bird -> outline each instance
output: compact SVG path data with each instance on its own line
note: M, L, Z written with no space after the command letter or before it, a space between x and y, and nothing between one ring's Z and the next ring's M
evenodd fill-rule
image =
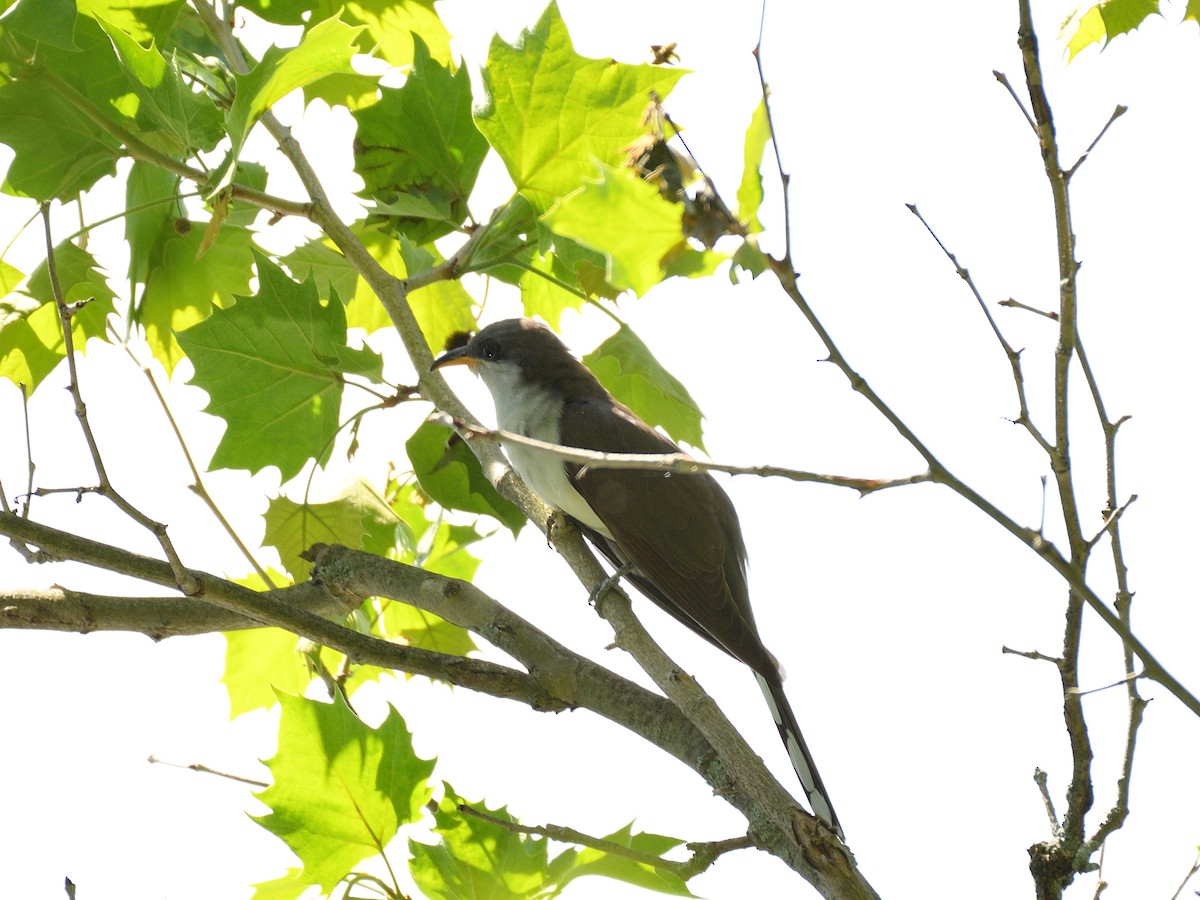
M588 466L568 461L543 449L500 441L516 473L548 505L572 518L598 549L651 600L690 629L753 670L814 814L841 838L841 826L783 688L783 673L759 634L749 600L746 550L737 513L727 494L710 474ZM530 318L498 320L434 361L432 371L463 364L480 377L492 397L500 430L567 447L613 453L678 454L682 449L615 398L548 326Z

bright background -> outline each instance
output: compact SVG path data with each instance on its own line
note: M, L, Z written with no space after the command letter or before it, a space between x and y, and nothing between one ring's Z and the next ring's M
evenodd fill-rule
M753 596L764 637L790 674L789 691L863 870L884 897L1029 897L1026 848L1048 834L1032 771L1045 768L1057 801L1070 771L1056 674L1049 665L999 653L1001 647L1058 652L1065 589L1033 555L948 491L920 485L858 500L851 491L744 477L727 481L750 546ZM1034 138L992 69L1022 85L1014 3L771 4L763 53L792 194L795 255L803 289L850 360L950 467L1027 526L1040 522L1046 463L1019 427L1009 367L968 290L904 203L916 203L992 303L1008 297L1045 309L1058 303L1050 195ZM229 722L219 635L152 643L140 635L63 635L0 631L0 897L58 898L69 875L83 900L242 897L293 862L285 846L245 817L259 808L242 784L147 763L147 755L263 778L257 760L273 754L275 715L251 714ZM1035 12L1064 162L1076 159L1120 103L1130 106L1074 179L1074 224L1079 237L1081 331L1112 417L1132 413L1119 442L1119 492L1140 495L1123 522L1124 547L1135 591L1134 630L1183 683L1200 691L1195 568L1197 485L1193 478L1200 184L1195 86L1200 78L1198 28L1157 19L1102 53L1089 49L1068 67L1056 32L1071 4L1041 2ZM919 471L919 461L822 358L820 344L769 277L734 289L720 276L705 282L671 281L620 311L707 412L706 444L713 459L883 478ZM638 828L703 841L739 835L744 823L689 770L588 713L548 714L414 680L356 698L374 722L392 701L416 733L416 746L465 797L506 804L527 824L551 822L602 835L636 817ZM743 132L760 93L751 54L759 29L756 3L562 1L562 11L580 54L641 62L651 43L675 42L689 74L667 101L692 150L728 198L740 179ZM246 567L191 493L180 453L161 416L129 417L151 400L145 380L121 350L92 342L81 379L113 481L138 507L168 524L189 565L240 576ZM1200 723L1164 691L1144 685L1151 702L1138 744L1131 817L1104 854L1105 900L1171 896L1196 856L1200 786L1195 763ZM574 648L634 676L563 564L532 528L516 542L502 535L484 545L479 585ZM637 606L663 645L711 691L786 785L793 778L752 677L641 601ZM60 369L30 405L38 484L63 487L93 481ZM492 32L511 40L541 13L542 3L444 0L438 6L470 67L482 62ZM279 108L335 193L353 191L349 119L290 99ZM747 850L727 857L691 887L710 899L811 895L778 860ZM1047 430L1055 326L1039 316L992 307L1023 359L1033 413ZM63 495L37 501L36 518L151 554L153 543L97 498ZM1089 695L1099 820L1111 801L1123 743L1124 690ZM1086 522L1098 529L1103 498L1101 438L1078 369L1073 374L1078 487ZM214 472L205 481L245 540L260 540L267 473ZM6 546L0 549L0 585L128 591L121 579L71 565L30 568ZM168 397L199 460L211 453L221 431L181 365ZM358 462L379 479L423 411L402 409L373 417ZM0 475L11 498L26 482L19 395L0 386ZM1100 688L1122 676L1118 643L1088 614L1083 685ZM563 337L582 354L612 330L601 314L565 315ZM650 896L592 878L569 888L571 899ZM486 421L492 413L484 388L462 373L451 382ZM36 223L8 257L28 271L43 251ZM3 197L0 240L7 241L33 209ZM768 158L767 248L778 246L780 213ZM508 192L497 166L474 212L481 217ZM270 163L273 193L301 196L278 154ZM515 314L515 300L492 286L486 319ZM1106 598L1113 592L1103 547L1093 562L1093 585ZM272 250L298 241L288 222L260 238ZM121 239L119 222L92 236L98 253ZM1073 887L1074 897L1092 897L1094 875ZM410 383L414 373L398 363L388 377ZM1047 534L1062 537L1051 501ZM58 218L59 234L72 230L73 212Z

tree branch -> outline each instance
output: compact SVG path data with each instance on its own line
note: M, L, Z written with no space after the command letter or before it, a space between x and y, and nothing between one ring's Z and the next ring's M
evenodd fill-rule
M733 475L752 475L764 477L779 477L800 482L810 482L855 489L863 496L881 490L931 481L933 477L927 472L891 479L853 477L815 473L768 465L739 466L695 459L686 453L646 454L603 452L565 446L532 438L502 429L490 429L443 413L434 420L453 428L465 439L517 444L535 449L590 468L657 470L690 474L705 472L721 472Z

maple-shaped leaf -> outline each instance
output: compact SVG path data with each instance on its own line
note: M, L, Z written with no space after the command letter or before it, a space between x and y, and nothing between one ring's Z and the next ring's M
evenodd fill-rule
M676 896L693 897L697 896L688 889L683 879L665 867L661 868L599 849L589 847L581 849L568 849L551 860L549 869L557 885L564 886L574 879L588 875L608 877L647 889ZM659 857L684 843L682 839L645 832L633 833L632 822L617 831L604 837L604 841L632 850L645 856Z
M516 534L527 521L518 508L499 494L485 475L474 453L450 428L428 421L420 426L406 444L409 459L424 491L444 508L490 515L496 518Z
M254 819L283 840L303 862L303 879L329 893L361 860L381 853L401 825L417 820L431 792L428 780L435 762L419 758L413 750L411 735L394 707L379 728L372 728L356 717L338 693L331 704L279 693L282 710L277 754L268 761L274 784L255 796L272 811Z
M197 370L191 382L207 391L211 399L205 410L225 420L227 427L210 463L213 468L245 468L254 473L271 464L279 468L284 482L296 475L311 458L323 463L329 458L338 424L345 372L351 371L379 381L383 360L371 350L347 347L345 309L337 299L322 304L312 277L298 285L264 256L255 253L260 292L252 297L239 297L232 307L217 310L207 319L176 336Z
M374 211L386 213L387 222L419 244L447 234L467 217L467 201L489 146L471 117L472 100L469 75L465 67L456 73L432 60L425 43L416 39L412 71L401 89L382 88L380 101L356 112L355 171L363 177L366 193L385 206Z
M36 389L65 356L61 317L52 290L47 266L44 261L33 273L23 289L0 299L0 376L25 387L30 392ZM69 240L54 248L57 275L64 300L68 305L81 304L70 318L75 351L84 352L88 338L104 336L106 318L113 309L114 294L108 286L93 256Z
M478 126L505 164L518 190L542 213L594 173L596 160L617 167L625 157L625 148L646 131L641 120L653 93L664 99L686 70L587 58L576 53L556 3L552 2L532 30L524 31L514 46L497 37L493 39L483 77L488 94L485 106L475 114Z
M547 839L519 834L498 824L461 812L458 807L465 801L447 784L444 795L435 812L437 844L430 845L409 839L410 870L419 889L432 900L460 900L468 897L501 900L519 900L556 895L542 892L547 886ZM515 821L505 808L490 809L484 804L470 804L490 817L509 822Z
M649 425L661 427L672 439L703 449L701 422L704 416L684 385L662 366L641 339L628 326L624 326L603 342L591 353L583 357L583 362L615 397L635 411Z
M306 578L311 568L311 563L301 558L301 554L315 543L338 544L357 549L365 549L368 536L389 537L398 519L386 502L372 486L360 480L333 500L320 503L298 503L283 496L272 498L265 516L264 544L277 548L283 566L298 580Z
M599 180L588 180L582 188L566 197L544 216L543 220L554 232L574 239L608 257L607 281L620 289L631 288L639 297L664 279L664 259L685 245L682 222L683 206L664 199L654 186L638 178L629 170L618 170L602 165Z

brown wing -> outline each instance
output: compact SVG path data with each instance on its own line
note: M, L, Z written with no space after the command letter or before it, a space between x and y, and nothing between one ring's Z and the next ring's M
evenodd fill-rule
M633 564L641 577L632 577L648 596L673 616L758 672L774 672L775 668L758 635L750 608L746 580L746 554L736 514L730 499L710 475L567 466L572 483L613 535L605 554ZM609 452L672 453L680 449L635 416L629 409L608 398L593 397L567 400L560 427L564 436L571 435L583 448Z

